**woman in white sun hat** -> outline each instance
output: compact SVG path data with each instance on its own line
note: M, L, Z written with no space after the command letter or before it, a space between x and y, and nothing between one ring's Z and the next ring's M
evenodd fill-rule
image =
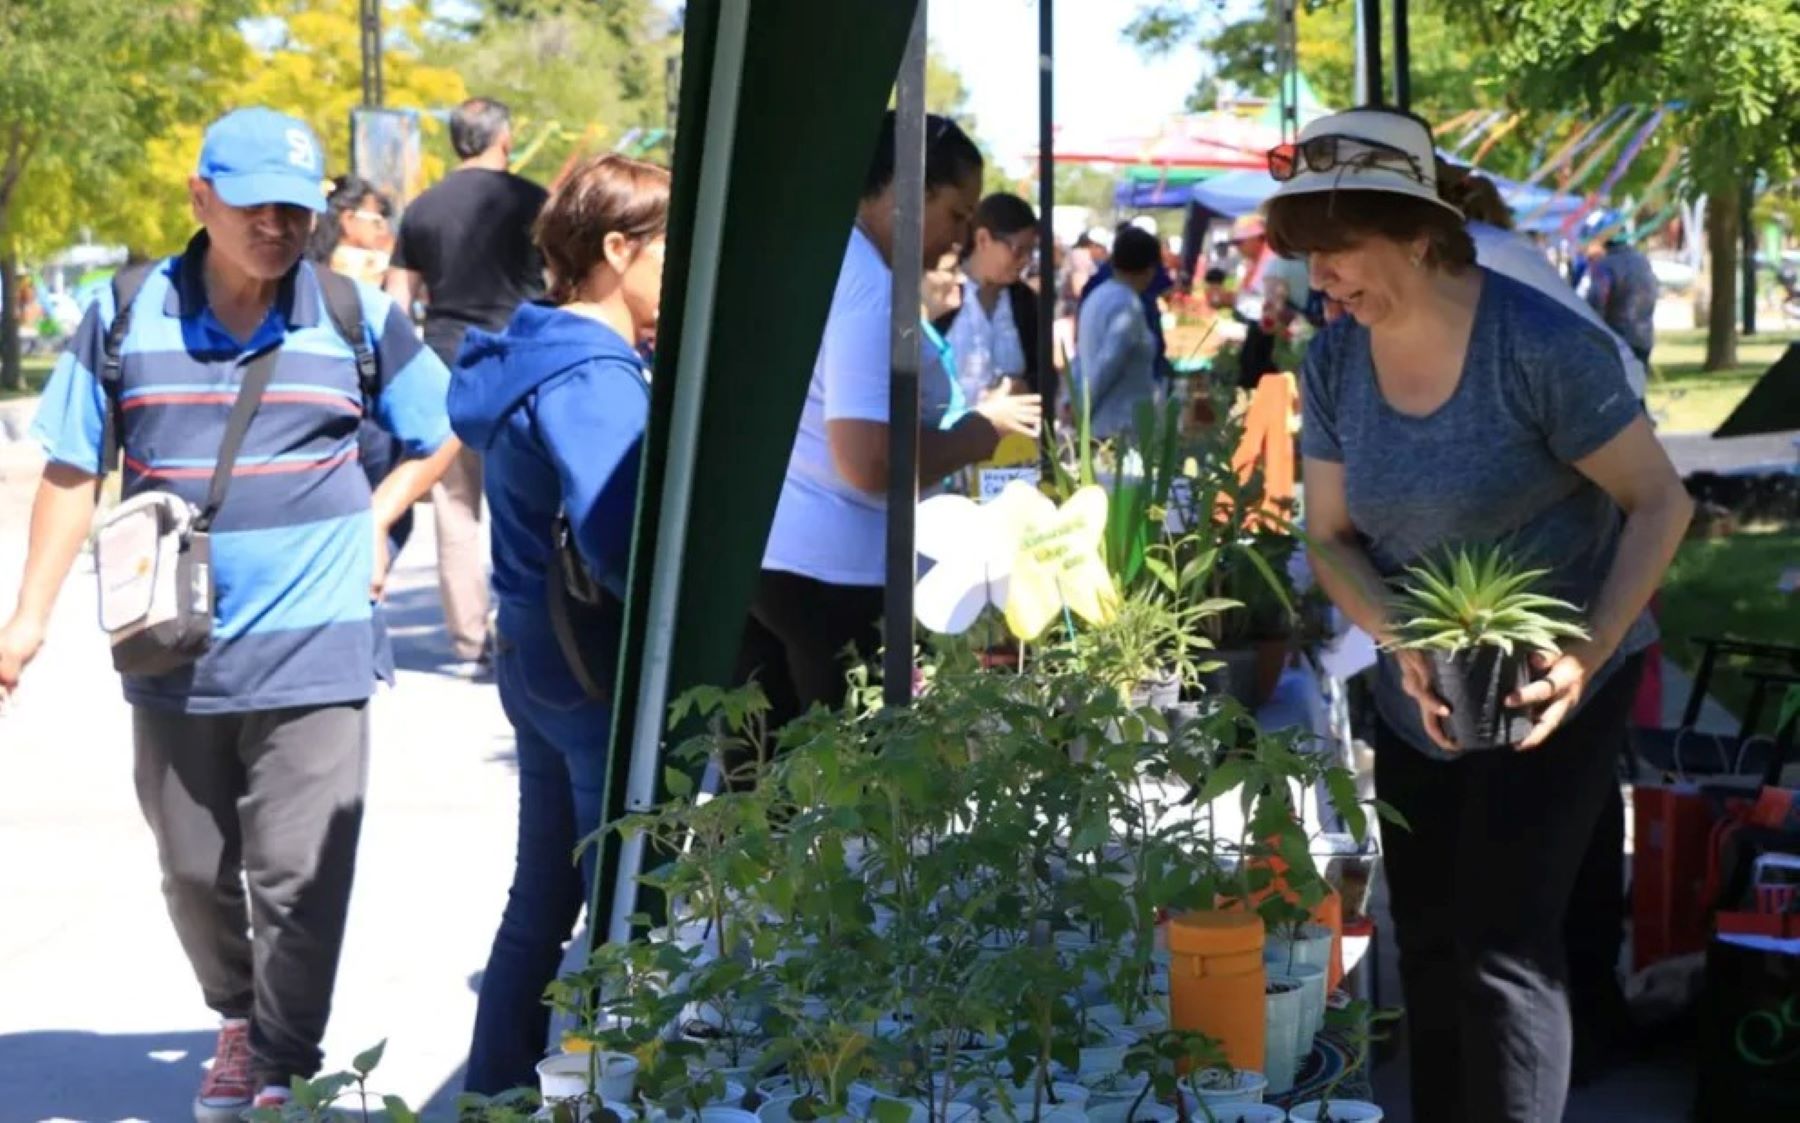
M1542 293L1478 266L1461 213L1438 197L1431 130L1414 115L1368 107L1321 118L1268 157L1280 186L1268 207L1268 237L1279 254L1309 256L1311 283L1347 312L1316 338L1303 366L1305 510L1317 580L1352 621L1383 641L1392 637L1386 589L1408 566L1452 546L1503 541L1551 574L1552 592L1583 607L1591 637L1535 664L1533 682L1507 702L1532 713L1535 725L1517 750L1460 752L1445 730L1448 713L1419 654L1383 652L1377 678L1376 790L1411 823L1384 838L1411 1047L1413 1118L1431 1121L1541 1123L1562 1118L1571 1056L1562 924L1583 852L1607 797L1643 651L1655 633L1644 611L1686 529L1692 505L1628 385L1610 339Z

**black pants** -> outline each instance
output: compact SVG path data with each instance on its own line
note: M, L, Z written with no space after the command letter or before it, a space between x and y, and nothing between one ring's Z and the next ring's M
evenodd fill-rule
M1479 751L1449 762L1427 758L1379 721L1376 736L1377 793L1406 817L1412 829L1390 829L1384 837L1409 1039L1413 1118L1423 1123L1554 1123L1562 1118L1568 1087L1571 1044L1563 925L1581 866L1610 794L1617 789L1615 764L1642 661L1635 657L1606 682L1576 716L1535 752Z
M763 688L771 704L769 729L777 730L818 703L835 709L847 696L847 672L856 660L874 659L880 646L884 591L881 587L832 585L788 572L763 570L738 657L736 681L742 683L755 679Z
M225 1018L249 1018L253 1074L258 1084L286 1085L295 1076L310 1077L318 1071L346 921L367 782L368 716L365 702L221 715L194 715L134 707L135 781L140 805L157 843L167 909L208 1005Z

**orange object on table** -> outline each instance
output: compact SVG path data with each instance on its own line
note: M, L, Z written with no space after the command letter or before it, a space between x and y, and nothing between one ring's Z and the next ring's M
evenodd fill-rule
M1259 466L1263 471L1264 513L1282 519L1289 517L1296 494L1297 479L1292 424L1299 405L1297 382L1292 374L1271 372L1261 379L1252 395L1240 444L1232 458L1232 466L1241 479L1248 480Z
M1327 992L1338 990L1344 975L1342 898L1334 887L1313 913L1313 921L1330 929L1332 933L1331 955L1327 975Z
M1172 1026L1177 1029L1201 1032L1221 1043L1233 1068L1264 1071L1266 1022L1265 971L1262 956L1265 937L1262 919L1253 912L1210 912L1185 913L1170 920L1167 933L1171 962L1169 970Z

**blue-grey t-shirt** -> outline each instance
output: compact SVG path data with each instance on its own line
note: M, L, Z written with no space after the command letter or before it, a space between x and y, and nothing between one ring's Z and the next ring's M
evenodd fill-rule
M1448 401L1426 417L1407 416L1388 405L1376 382L1368 330L1346 316L1316 337L1303 364L1304 457L1344 464L1349 516L1376 571L1389 580L1446 547L1504 541L1538 567L1551 569L1548 591L1587 609L1592 605L1611 566L1621 531L1623 514L1607 493L1573 467L1643 415L1611 342L1603 333L1543 293L1486 269L1461 379ZM1403 693L1397 662L1383 654L1375 693L1378 711L1390 726L1422 751L1439 755L1419 721L1417 704ZM1634 622L1614 659L1599 673L1587 696L1625 657L1643 650L1657 635L1646 614Z

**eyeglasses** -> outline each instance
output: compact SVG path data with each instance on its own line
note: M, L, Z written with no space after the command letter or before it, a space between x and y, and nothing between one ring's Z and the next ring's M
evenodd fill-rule
M378 225L386 225L389 221L386 215L377 212L365 210L355 210L347 213L351 216Z
M1294 178L1303 167L1317 174L1339 169L1355 169L1386 166L1404 171L1421 184L1430 182L1415 155L1395 146L1361 137L1334 134L1316 137L1299 143L1283 144L1269 150L1266 157L1269 174L1278 182L1286 182ZM1354 149L1346 149L1345 145L1355 145Z
M1023 240L1019 235L1012 238L1002 237L996 234L990 234L993 242L1006 248L1013 260L1023 260L1031 256L1033 245L1023 244Z

